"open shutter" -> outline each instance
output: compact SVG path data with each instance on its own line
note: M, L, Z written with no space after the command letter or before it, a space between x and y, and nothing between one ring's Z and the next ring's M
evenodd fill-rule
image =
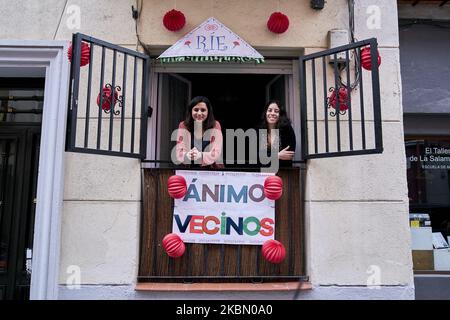
M149 56L79 33L73 35L73 39L68 120L66 140L66 151L138 158L145 159L146 153L148 98Z
M300 58L302 154L303 159L382 153L382 128L380 104L380 92L378 66L378 54L376 38L362 41L320 52L304 56Z
M159 130L157 129L159 137L159 141L167 141L171 143L154 143L156 151L155 150L156 157L166 168L174 165L171 159L171 151L176 145L176 141L171 141L171 137L173 128L178 128L179 123L185 119L185 108L191 100L192 84L189 80L177 74L167 74L161 73L159 83L162 88L159 97L159 110L164 110L164 112L158 112L158 124ZM152 160L147 162L153 162Z

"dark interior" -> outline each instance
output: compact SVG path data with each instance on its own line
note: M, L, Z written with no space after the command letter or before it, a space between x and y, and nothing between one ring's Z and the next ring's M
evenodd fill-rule
M234 74L233 74L180 74L192 82L192 97L203 95L210 99L213 107L215 119L220 122L223 129L234 129L241 128L245 130L249 128L254 128L259 124L266 100L266 86L275 75Z
M223 153L224 159L228 159L226 156L226 129L241 129L246 130L250 128L258 128L261 121L262 115L266 101L266 85L277 76L265 74L261 75L257 74L179 74L183 77L192 82L192 97L200 95L206 96L211 102L213 108L215 119L219 121L221 125L224 138L224 144ZM239 164L235 163L231 167L252 167L255 165L245 164ZM246 155L248 158L248 151Z

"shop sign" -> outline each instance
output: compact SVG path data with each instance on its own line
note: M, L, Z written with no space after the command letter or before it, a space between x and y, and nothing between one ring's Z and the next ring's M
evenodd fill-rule
M272 174L267 173L251 172L193 171L179 170L175 174L182 176L186 179L188 186L187 192L183 198L174 200L173 221L172 232L179 234L182 240L187 243L228 244L236 244L259 245L270 239L274 239L275 223L275 201L266 198L263 191L264 180Z
M159 56L158 59L162 62L182 62L186 61L195 62L253 62L260 63L264 62L264 57L245 41L216 19L212 17L205 21L178 41Z
M415 163L419 162L422 169L441 169L450 170L450 147L425 147L423 150L423 154L416 155L412 155L407 158L408 162L408 169L411 163Z

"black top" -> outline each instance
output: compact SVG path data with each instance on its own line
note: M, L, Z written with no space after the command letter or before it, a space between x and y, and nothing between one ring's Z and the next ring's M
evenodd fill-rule
M195 144L200 145L202 146L200 152L204 152L209 144L212 143L208 140L198 139L193 136L195 135L192 135L191 138L191 149L194 148Z
M280 137L280 143L279 152L288 146L289 146L288 152L289 151L295 151L296 149L296 140L295 133L291 125L288 126L283 128L279 131ZM292 166L292 160L280 160L280 167Z
M280 151L284 149L288 146L289 146L289 151L295 151L296 147L296 139L294 130L291 125L287 126L279 129L279 146L278 150ZM291 167L293 163L292 164L292 160L279 160L279 166L282 167ZM267 146L267 155L270 155L271 148L269 147L265 141L259 141L260 147L265 146Z

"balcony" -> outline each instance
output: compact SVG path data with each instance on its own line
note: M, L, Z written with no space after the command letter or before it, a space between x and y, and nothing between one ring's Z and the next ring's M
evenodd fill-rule
M302 281L307 281L305 265L305 256L303 194L303 181L305 172L303 168L295 167L282 169L277 173L283 180L283 196L275 203L275 239L281 241L286 247L286 258L281 264L271 264L262 257L261 246L251 245L203 244L186 243L186 253L178 259L169 258L162 246L162 240L165 235L172 232L173 210L173 200L167 192L167 179L175 173L175 169L151 168L143 169L143 206L141 220L141 231L140 258L138 282L191 283L256 283Z

